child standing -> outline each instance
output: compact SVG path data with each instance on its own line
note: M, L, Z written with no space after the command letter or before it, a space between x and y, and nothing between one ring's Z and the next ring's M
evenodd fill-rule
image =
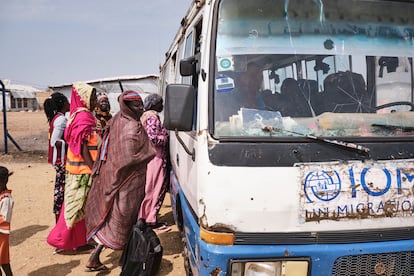
M0 264L6 276L13 276L10 264L10 249L9 251L10 243L10 225L12 213L13 206L14 202L11 195L12 191L7 188L8 179L11 174L6 167L0 166ZM1 270L0 271L0 275L2 275Z

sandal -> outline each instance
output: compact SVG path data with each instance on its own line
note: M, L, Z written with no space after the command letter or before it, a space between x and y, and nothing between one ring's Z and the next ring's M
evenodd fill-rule
M64 253L64 249L61 249L57 248L53 251L53 255L62 253L63 251Z
M108 268L103 264L99 264L98 266L92 267L88 267L87 265L85 272L95 272L99 271L108 270Z
M163 224L162 225L152 229L157 233L159 233L170 232L172 230L170 226Z

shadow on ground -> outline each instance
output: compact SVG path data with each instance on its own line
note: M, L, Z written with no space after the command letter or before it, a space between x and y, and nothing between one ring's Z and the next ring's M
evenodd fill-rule
M67 263L60 264L55 264L48 266L40 268L37 270L33 271L28 274L30 276L46 276L65 275L69 275L72 271L75 268L80 265L80 261L78 260L74 260Z
M37 233L45 230L50 226L42 225L32 225L16 230L12 230L12 233L10 237L10 245L12 246L16 246L20 244L26 240L27 239L33 236Z

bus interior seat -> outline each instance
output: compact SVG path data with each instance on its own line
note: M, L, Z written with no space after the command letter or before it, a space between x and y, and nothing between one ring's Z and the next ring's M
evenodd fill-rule
M306 98L302 92L296 80L292 78L287 78L282 82L281 89L281 95L287 104L285 106L284 111L285 109L285 114L282 113L283 116L300 117L312 117L312 113Z
M364 79L362 75L348 71L344 72L340 72L334 73L326 77L324 81L324 87L325 107L323 111L339 113L368 113L373 111L371 107L371 100L367 91Z
M269 110L274 111L278 111L282 113L283 111L284 105L285 107L284 101L280 93L280 92L275 91L273 94L271 90L264 90L262 93L262 97L265 103L266 109Z
M318 93L318 85L316 80L302 79L298 79L297 82L300 88L304 94L305 98L309 99L312 96Z
M314 112L314 115L318 115L321 113L320 110L320 105L323 104L323 98L322 93L320 93L318 88L318 84L316 80L306 79L300 79L297 81L301 91L313 112Z

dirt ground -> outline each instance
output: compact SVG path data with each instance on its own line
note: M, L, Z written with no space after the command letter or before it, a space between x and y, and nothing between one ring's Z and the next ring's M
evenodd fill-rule
M105 249L101 255L101 260L110 269L102 272L85 272L85 266L90 252L66 252L62 254L53 254L54 249L46 243L47 236L54 224L54 216L52 212L53 200L53 183L56 171L47 163L47 138L48 124L43 111L37 112L7 112L6 123L8 132L17 145L17 147L9 137L7 141L7 155L5 150L4 131L4 116L0 121L0 165L8 167L14 174L10 177L8 188L13 190L12 194L15 202L12 219L11 246L11 264L14 275L18 276L23 275L39 276L52 275L119 275L121 271L118 262L122 252ZM164 251L161 267L159 275L185 275L183 262L181 238L176 226L172 225L172 231L159 234ZM167 194L160 215L160 221L166 222L170 224L174 223L170 203L169 193Z

